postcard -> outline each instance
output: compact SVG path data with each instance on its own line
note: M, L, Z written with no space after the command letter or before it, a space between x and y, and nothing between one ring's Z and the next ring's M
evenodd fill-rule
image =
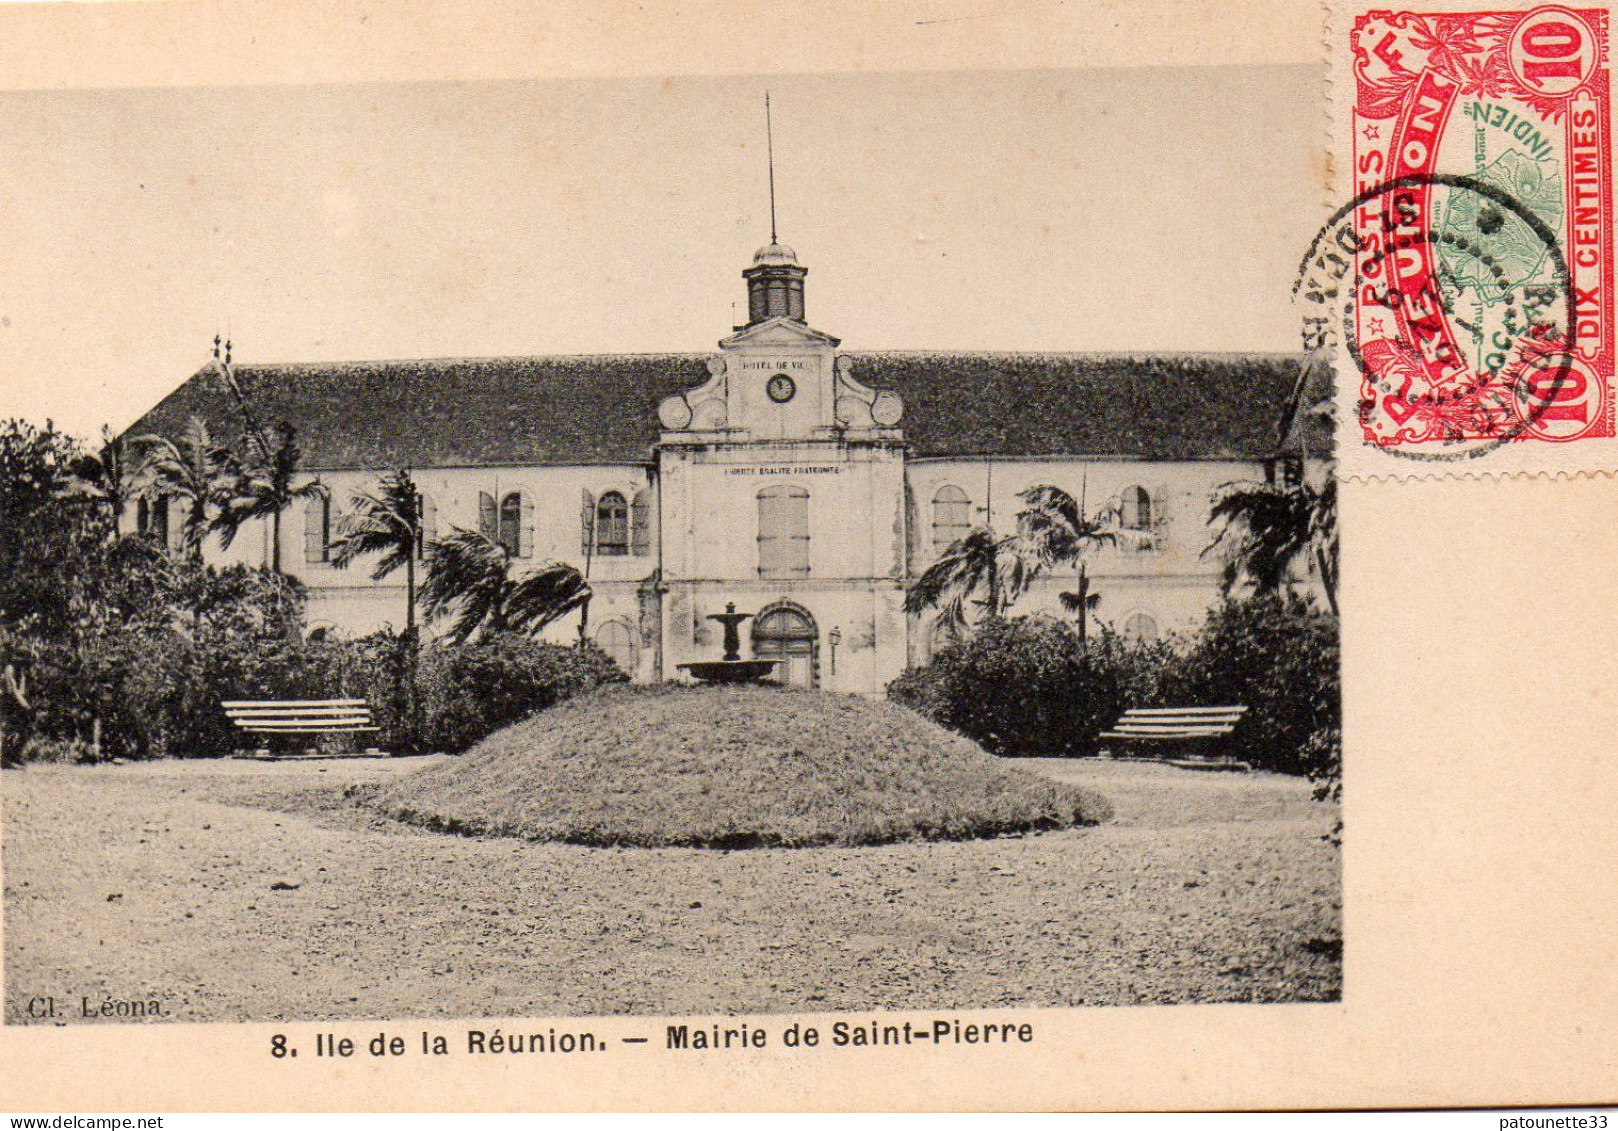
M0 8L0 198L8 241L0 303L0 856L4 885L0 1101L9 1111L1269 1109L1614 1103L1615 608L1611 6L1603 4L923 4L808 6L177 1Z

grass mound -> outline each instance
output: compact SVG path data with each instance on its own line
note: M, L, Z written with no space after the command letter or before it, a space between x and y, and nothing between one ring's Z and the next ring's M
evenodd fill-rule
M956 839L1094 823L1111 814L1105 799L1004 764L968 740L886 701L762 686L692 687L606 687L491 735L463 756L391 782L371 795L368 802L399 819L444 831L599 845L741 847L875 844L907 839Z

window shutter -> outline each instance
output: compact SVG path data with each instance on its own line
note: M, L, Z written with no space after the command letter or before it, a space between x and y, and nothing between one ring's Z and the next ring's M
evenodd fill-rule
M495 539L498 533L497 524L496 502L492 494L479 491L479 532L489 539Z
M1153 549L1161 549L1164 541L1164 534L1167 530L1169 513L1167 507L1169 496L1167 488L1164 484L1156 483L1149 488L1150 512L1150 521L1148 529L1152 532L1151 545Z
M328 500L321 496L309 496L305 501L305 560L309 563L319 563L327 560L328 510L329 505Z
M790 568L794 574L808 575L810 571L810 559L809 501L807 492L796 491L790 495L788 529L791 540L791 553Z
M419 540L424 554L436 539L436 504L430 495L423 493L418 496L419 512L417 518L420 536Z
M631 509L631 522L632 554L637 557L645 557L649 555L650 547L650 491L643 489L635 494Z
M766 488L757 495L759 525L758 529L759 571L762 577L783 577L806 576L810 571L809 552L808 493L800 488L789 486Z
M169 519L165 537L167 548L172 552L180 552L184 541L184 530L189 509L188 501L182 498L176 498L170 502Z
M529 492L521 495L521 510L518 545L518 557L530 558L534 555L535 507Z
M778 577L782 570L777 500L768 490L757 495L758 523L758 568L761 577Z
M581 512L581 546L583 554L587 560L593 555L595 511L595 501L593 495L587 489L582 491Z

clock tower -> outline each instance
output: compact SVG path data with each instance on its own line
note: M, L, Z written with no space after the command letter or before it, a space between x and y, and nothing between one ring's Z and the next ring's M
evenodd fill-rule
M695 433L707 439L735 442L828 440L845 443L857 437L899 442L902 406L896 394L867 388L856 379L851 359L835 354L840 339L809 327L804 320L804 282L807 272L791 249L773 241L756 252L752 266L742 273L749 289L750 322L719 342L720 353L707 362L711 379L699 387L665 399L659 410L664 442L680 442Z
M854 359L838 352L840 340L805 323L804 283L807 273L793 250L771 238L743 273L749 296L749 321L719 342L705 382L661 401L656 476L660 524L663 672L673 673L681 662L717 657L709 616L732 604L754 614L754 655L785 656L781 674L788 683L876 694L906 659L907 629L902 607L906 538L902 404L894 391L871 389L858 380Z

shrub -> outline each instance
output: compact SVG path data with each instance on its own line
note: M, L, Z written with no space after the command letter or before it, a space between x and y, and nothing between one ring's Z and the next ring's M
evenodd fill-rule
M1260 768L1293 774L1306 773L1311 756L1305 747L1317 733L1340 727L1340 651L1336 621L1300 598L1268 595L1227 602L1213 610L1184 658L1165 675L1159 693L1176 705L1245 705L1250 709L1237 732L1241 757Z
M154 628L110 637L91 659L93 698L89 707L101 718L103 755L143 758L200 752L197 742L206 740L210 730L229 726L221 717L216 728L212 716L219 711L216 702L210 711L202 705L203 688L196 685L205 669L189 636L174 630Z
M1316 731L1305 743L1301 759L1306 773L1314 787L1313 794L1316 801L1340 802L1341 797L1342 736L1339 727L1327 727Z
M941 724L964 733L996 754L1058 756L1093 753L1099 735L1128 707L1245 705L1250 709L1236 735L1240 756L1259 768L1311 776L1326 794L1334 797L1340 759L1340 654L1336 622L1301 599L1266 596L1227 602L1213 611L1200 631L1188 639L1133 644L1104 629L1082 646L1070 626L1045 618L988 621L963 640L941 650L928 665L907 673L889 684L889 696Z
M1009 756L1060 756L1093 752L1099 732L1114 722L1126 703L1152 698L1159 673L1174 653L1168 644L1135 646L1106 631L1082 645L1073 627L1046 617L988 620L964 638L943 648L930 663L889 683L889 696L935 721L972 738L992 753Z
M169 689L154 688L158 698L174 713L163 720L164 747L150 752L155 755L210 756L231 752L243 740L220 706L223 700L288 698L298 696L302 654L303 592L300 584L267 571L237 567L207 572L179 611L171 634L146 640L148 655L152 643L166 647L173 636L180 636L186 646L175 646L175 656L163 666L173 669Z
M413 752L421 749L422 714L411 695L412 675L416 644L410 637L384 630L350 640L329 634L312 637L304 646L298 678L298 698L359 698L367 701L377 731L364 737L370 742L392 752Z
M623 682L628 679L608 656L595 647L552 644L515 634L494 634L464 645L439 644L422 651L417 677L424 723L423 744L429 750L461 752L492 732L604 683Z
M36 763L86 763L95 761L93 749L89 743L77 738L36 737L29 740L21 755L21 761Z

